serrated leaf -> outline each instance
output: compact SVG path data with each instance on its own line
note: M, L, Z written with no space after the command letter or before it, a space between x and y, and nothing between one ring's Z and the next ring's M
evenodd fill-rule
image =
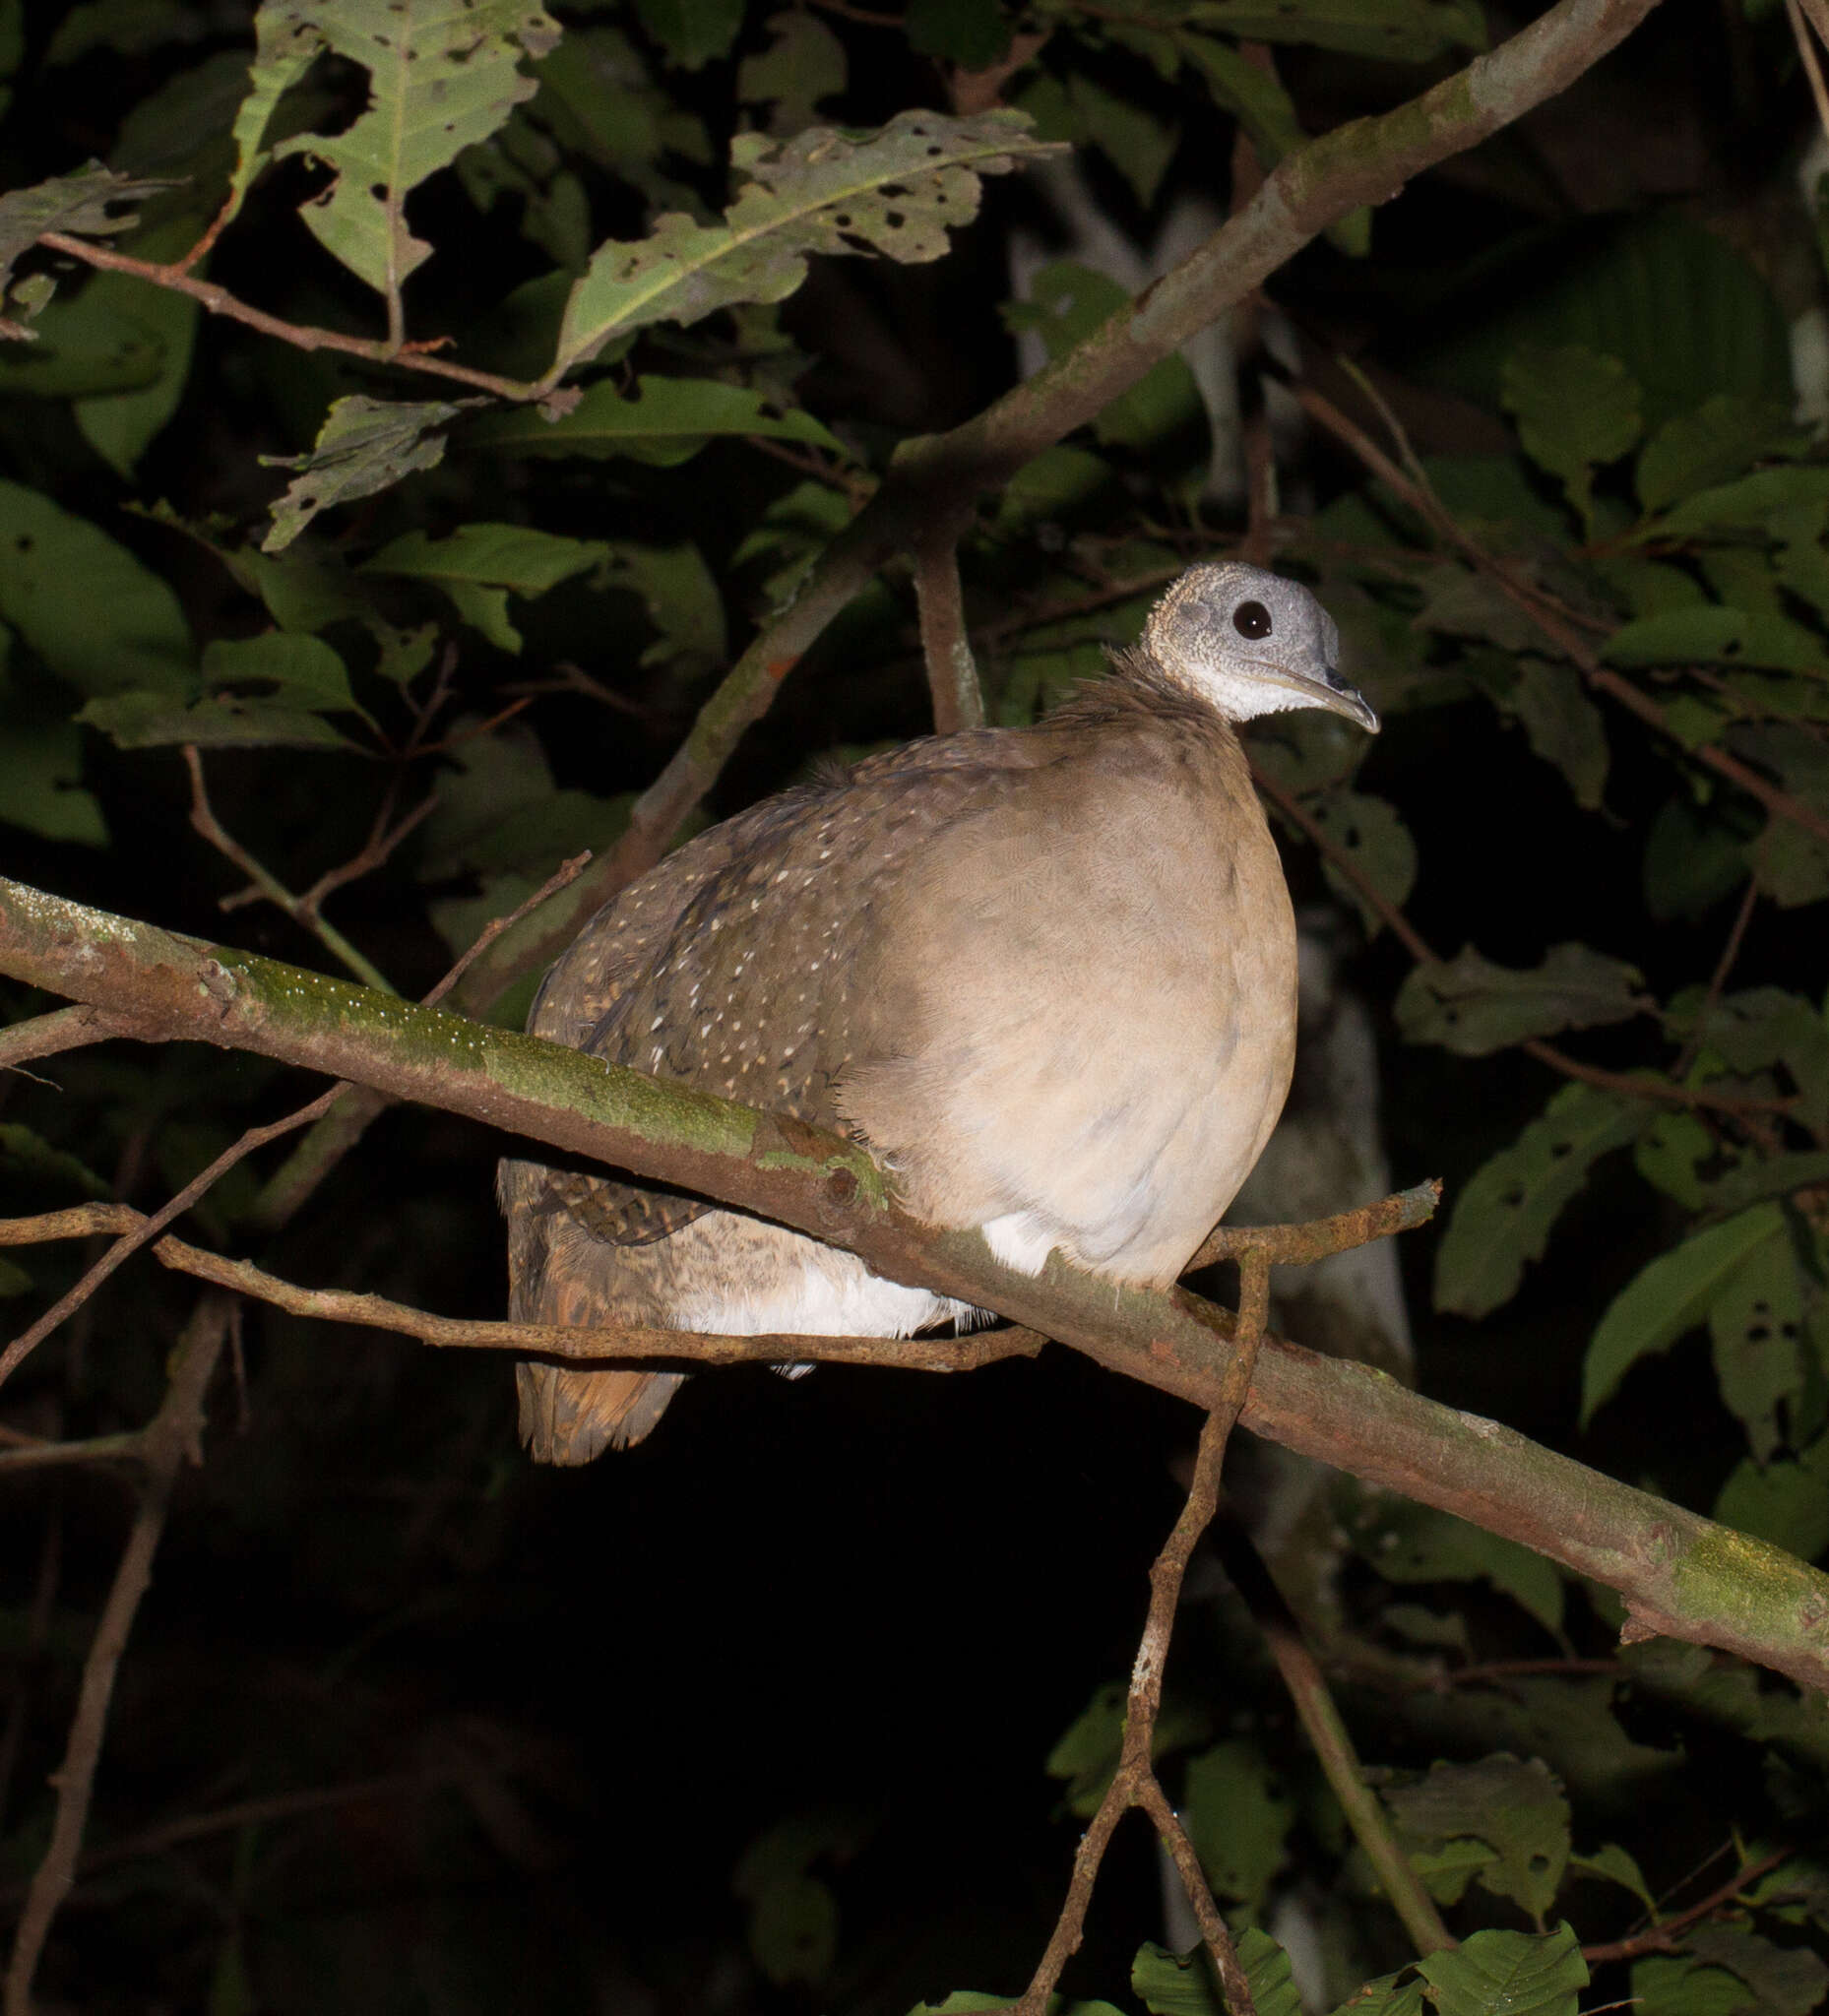
M1576 2016L1578 1992L1591 1979L1573 1929L1565 1923L1551 1933L1537 1935L1489 1928L1473 1933L1457 1948L1424 1956L1416 1964L1433 1990L1440 2016Z
M1486 44L1484 23L1479 8L1456 0L1195 0L1182 17L1190 24L1220 32L1236 39L1303 43L1395 62L1427 62L1455 47L1482 48Z
M0 820L55 841L69 841L96 847L107 847L110 838L98 800L81 785L83 766L82 737L74 721L28 722L0 722Z
M34 490L0 480L0 616L56 674L85 695L99 696L129 688L152 689L170 695L192 691L194 654L188 623L171 588L93 524L64 511Z
M1725 393L1713 395L1693 411L1669 418L1642 449L1637 466L1636 485L1642 509L1655 513L1692 493L1723 483L1746 470L1749 464L1791 437L1790 415L1779 404L1764 398Z
M1110 277L1072 260L1058 260L1041 267L1032 278L1028 299L1006 303L1001 311L1007 327L1016 334L1033 333L1039 336L1050 361L1067 355L1104 323L1130 306L1132 296ZM1144 448L1175 429L1205 418L1200 394L1187 363L1177 354L1160 360L1139 382L1104 408L1093 423L1094 436L1103 444Z
M1528 1124L1515 1142L1485 1163L1456 1196L1436 1259L1433 1293L1436 1308L1472 1317L1486 1315L1517 1292L1526 1264L1541 1258L1557 1218L1582 1189L1599 1158L1630 1144L1651 1117L1642 1103L1577 1082L1559 1089L1541 1117Z
M693 322L735 303L780 301L800 285L810 255L876 250L905 263L937 259L946 251L948 230L971 221L978 207L980 175L1010 171L1022 160L1057 151L1030 136L1024 114L1002 108L963 119L910 110L861 140L817 127L779 143L759 134L740 134L732 144L731 164L748 182L721 223L704 225L677 212L661 217L647 240L602 244L568 299L551 379L591 357L614 337L659 321Z
M689 459L715 438L752 436L804 442L849 460L843 444L818 420L799 408L777 408L764 392L709 379L681 379L646 374L639 378L635 398L621 398L614 384L604 379L587 389L573 410L550 421L531 407L484 416L465 436L468 445L520 454L623 457L655 467L672 467Z
M1405 1835L1429 1848L1470 1837L1494 1850L1494 1857L1477 1867L1478 1880L1491 1893L1510 1899L1539 1921L1553 1903L1569 1856L1569 1804L1558 1782L1542 1761L1499 1754L1467 1764L1435 1763L1420 1784L1386 1792L1385 1800Z
M383 402L357 395L335 400L310 453L294 458L261 456L262 464L299 472L282 498L272 508L273 527L262 543L262 551L275 554L289 544L322 510L384 490L410 472L435 467L444 457L444 427L461 411L460 406L439 402L408 403Z
M1829 1435L1820 1436L1796 1458L1777 1458L1761 1465L1750 1457L1742 1457L1722 1485L1712 1516L1725 1525L1782 1547L1805 1561L1814 1561L1829 1548Z
M1696 1233L1646 1266L1613 1300L1595 1331L1585 1359L1580 1419L1584 1427L1640 1358L1663 1351L1687 1331L1703 1323L1715 1300L1741 1266L1767 1242L1786 1237L1782 1208L1766 1202Z
M1482 1579L1507 1595L1551 1633L1559 1632L1565 1604L1561 1578L1553 1564L1528 1547L1446 1513L1413 1504L1394 1501L1382 1507L1375 1522L1355 1534L1355 1547L1389 1582L1404 1584Z
M1606 641L1599 655L1609 663L1630 666L1707 662L1764 666L1787 670L1822 671L1825 658L1823 643L1806 627L1777 613L1704 603L1630 620Z
M1641 434L1640 394L1636 381L1618 359L1574 344L1549 347L1526 344L1507 357L1502 374L1502 404L1516 418L1523 447L1533 461L1562 481L1571 502L1586 520L1591 518L1593 468L1612 462L1629 451Z
M1637 992L1641 977L1635 967L1570 941L1552 948L1539 967L1529 970L1505 968L1486 961L1469 945L1451 961L1415 968L1396 996L1395 1015L1407 1041L1436 1043L1460 1055L1484 1055L1525 1040L1626 1020L1644 1010Z
M1215 1894L1259 1907L1282 1858L1284 1846L1295 1809L1262 1752L1244 1739L1219 1743L1188 1761L1181 1810L1189 1835Z
M139 202L171 186L165 179L129 177L92 161L80 170L0 196L0 297L9 289L13 264L45 232L54 231L69 235L109 236L131 228L139 221L133 213L110 216L111 206ZM4 331L15 338L26 332L9 322Z
M376 10L372 0L267 0L267 9L315 38L315 44L359 65L370 74L369 101L355 120L336 134L298 134L273 149L275 158L308 153L335 171L331 185L300 208L304 222L332 255L392 302L406 279L430 255L432 245L411 235L406 220L406 199L426 177L451 164L464 148L486 140L538 86L520 66L523 57L543 55L558 40L559 27L532 0L420 0L416 6Z
M1417 845L1396 808L1385 799L1351 789L1340 789L1313 801L1307 808L1334 848L1347 856L1392 909L1402 911L1414 887L1418 866ZM1339 896L1357 908L1368 937L1374 937L1384 924L1384 915L1337 866L1329 855L1323 854L1323 866L1329 882Z

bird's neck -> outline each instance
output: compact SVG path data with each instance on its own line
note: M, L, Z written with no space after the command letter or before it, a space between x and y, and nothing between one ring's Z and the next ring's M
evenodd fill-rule
M1110 653L1110 674L1103 680L1086 682L1048 716L1044 726L1076 729L1151 725L1171 730L1229 755L1241 751L1234 724L1208 700L1166 672L1144 648L1134 647Z

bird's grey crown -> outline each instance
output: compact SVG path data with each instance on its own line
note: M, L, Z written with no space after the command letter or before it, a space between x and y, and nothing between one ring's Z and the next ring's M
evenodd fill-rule
M1169 588L1151 613L1143 633L1142 646L1161 672L1201 697L1228 719L1235 722L1268 712L1318 706L1343 715L1374 732L1378 724L1372 710L1339 671L1340 640L1336 624L1313 595L1300 584L1242 562L1220 562L1193 567Z

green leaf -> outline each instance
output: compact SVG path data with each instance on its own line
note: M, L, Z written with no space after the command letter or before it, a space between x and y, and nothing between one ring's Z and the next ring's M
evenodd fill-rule
M737 97L741 103L772 106L774 115L768 123L772 133L790 133L817 122L821 100L845 91L850 68L843 42L823 21L806 9L792 9L771 16L765 27L774 39L766 51L744 57L737 69Z
M53 672L86 695L98 696L138 687L172 695L192 690L193 645L182 609L171 588L93 524L65 512L35 491L0 480L0 614Z
M20 1123L0 1123L0 1176L18 1180L23 1187L62 1194L73 1191L89 1200L104 1200L113 1194L112 1187L76 1156L53 1147L30 1128Z
M1259 1908L1280 1863L1295 1808L1260 1749L1245 1740L1228 1740L1220 1743L1188 1761L1181 1810L1192 1843L1215 1893Z
M1631 666L1707 662L1740 663L1792 670L1820 671L1824 656L1822 644L1809 629L1781 615L1709 603L1670 610L1629 621L1604 643L1600 656L1609 663Z
M1576 2016L1578 1991L1591 1980L1573 1929L1565 1923L1551 1933L1538 1935L1495 1929L1477 1930L1456 1948L1427 1955L1416 1964L1430 1985L1440 2016Z
M81 0L65 14L43 55L46 69L73 63L96 48L109 49L120 55L143 56L169 44L194 42L210 32L209 21L185 0Z
M1225 2004L1218 1992L1204 1947L1179 1956L1148 1940L1139 1948L1131 1972L1131 1988L1155 2016L1225 2016ZM1251 1924L1236 1938L1235 1947L1258 2016L1299 2016L1300 2002L1286 1951L1268 1934Z
M1542 1761L1499 1754L1467 1764L1435 1763L1419 1784L1387 1792L1384 1796L1403 1834L1430 1848L1463 1838L1479 1840L1496 1853L1476 1871L1482 1886L1495 1895L1509 1898L1539 1922L1554 1901L1569 1855L1569 1804L1558 1782Z
M314 38L315 45L359 65L370 74L368 101L358 118L336 134L306 133L279 143L273 158L306 153L334 170L334 181L299 211L304 222L332 255L390 301L433 249L406 224L406 199L424 179L452 163L463 149L487 139L538 86L520 66L523 57L543 55L558 40L558 26L532 0L471 0L461 8L376 9L372 0L268 0L268 8Z
M682 677L722 666L728 653L723 598L716 580L695 544L656 547L618 541L611 548L611 583L639 595L659 636L641 655L641 665L666 664Z
M1755 1992L1760 2016L1805 2016L1821 2007L1829 1984L1829 1964L1807 1945L1779 1945L1745 1922L1717 1921L1700 1923L1686 1931L1683 1942L1695 1964L1729 1969Z
M1721 1523L1782 1547L1805 1561L1816 1560L1829 1546L1829 1435L1820 1435L1796 1458L1778 1457L1763 1464L1744 1456L1730 1474L1717 1498L1713 1515Z
M275 554L287 546L321 510L384 490L410 473L435 467L443 458L446 438L441 430L461 411L460 406L438 402L410 403L381 402L357 395L335 400L310 452L300 457L259 457L262 464L299 472L272 511L273 527L262 543L262 551Z
M1112 467L1100 456L1065 444L1054 444L1032 459L1005 485L992 523L996 534L1007 538L1040 525L1073 516L1113 479Z
M1069 354L1098 328L1130 305L1131 296L1111 278L1072 260L1052 261L1035 274L1027 300L1006 303L1001 312L1011 332L1039 334L1050 361ZM1186 361L1176 354L1159 361L1137 384L1108 404L1093 421L1095 437L1103 444L1142 448L1179 428L1205 419L1200 395Z
M605 542L579 540L530 527L482 522L462 525L436 541L418 529L400 536L363 565L362 571L396 574L444 584L471 583L507 588L529 598L543 595L561 582L609 558L610 548Z
M1803 1387L1805 1376L1802 1292L1791 1239L1783 1235L1754 1247L1722 1287L1708 1310L1714 1366L1723 1401L1745 1427L1754 1461L1769 1462L1785 1439L1785 1418Z
M1394 1584L1484 1580L1509 1597L1552 1634L1560 1631L1564 1605L1561 1577L1551 1562L1518 1543L1487 1532L1454 1516L1410 1503L1390 1501L1353 1534L1355 1549L1383 1577Z
M1436 1258L1433 1292L1437 1309L1482 1318L1511 1298L1521 1282L1526 1264L1541 1258L1557 1218L1585 1185L1596 1163L1607 1154L1630 1144L1651 1117L1642 1103L1576 1082L1558 1090L1541 1117L1528 1124L1516 1141L1482 1166L1457 1196Z
M1640 1357L1665 1351L1676 1339L1705 1320L1718 1295L1730 1285L1737 1271L1768 1242L1786 1237L1782 1208L1766 1202L1696 1233L1643 1269L1612 1301L1596 1330L1585 1360L1580 1420L1585 1426Z
M1722 821L1697 808L1687 793L1679 791L1655 815L1646 839L1642 875L1647 908L1654 918L1663 923L1677 918L1696 922L1734 890L1743 885L1747 870L1739 836Z
M1798 1120L1815 1132L1829 1128L1829 1019L1803 996L1779 987L1757 987L1731 992L1718 999L1703 1026L1705 1060L1719 1059L1734 1073L1748 1074L1781 1064L1797 1089ZM1678 1016L1679 1001L1672 1001L1671 1013L1679 1027L1688 1023L1692 1009Z
M82 785L83 757L81 732L74 721L0 722L0 820L49 839L105 848L110 840L99 802Z
M135 227L137 215L109 216L111 206L138 202L170 187L166 180L119 174L92 161L81 170L0 196L0 296L10 287L12 265L47 231L69 235L107 236ZM16 338L31 334L10 321L0 325L0 333Z
M119 474L130 479L142 455L177 410L187 382L201 308L195 300L177 291L148 285L127 276L102 273L90 283L83 298L99 291L101 309L137 321L158 353L158 369L152 381L138 391L94 387L93 395L79 399L73 410L85 438ZM203 226L200 218L182 211L136 237L131 248L134 256L156 261L176 259L193 245Z
M1711 533L1762 528L1781 513L1829 503L1829 465L1813 463L1764 470L1691 495L1634 537L1680 538Z
M1115 1771L1120 1753L1127 1696L1125 1683L1109 1682L1098 1689L1086 1707L1057 1741L1043 1765L1048 1776L1067 1781L1063 1800L1068 1810L1084 1820L1093 1816ZM1167 1703L1154 1732L1153 1759L1157 1762L1204 1737L1208 1728L1203 1716Z
M1531 655L1518 661L1518 681L1502 704L1522 722L1533 752L1561 771L1580 806L1590 810L1601 807L1608 767L1608 747L1603 718L1574 667Z
M266 5L258 7L255 18L256 51L247 90L234 118L232 132L237 157L222 220L224 225L238 214L253 182L270 162L273 152L262 146L282 96L308 72L323 48L323 39L303 6Z
M742 0L637 0L636 10L647 32L664 48L671 62L691 72L700 69L707 62L728 55L744 17Z
M10 1299L32 1292L34 1286L32 1276L11 1260L0 1255L0 1299Z
M1395 1016L1407 1041L1436 1043L1460 1055L1484 1055L1526 1040L1626 1020L1644 1010L1636 968L1571 941L1552 948L1539 967L1528 970L1503 968L1486 961L1470 946L1450 961L1417 968L1406 977L1395 1002Z
M1242 40L1303 43L1394 62L1426 63L1455 47L1483 48L1486 31L1479 8L1456 0L1194 0L1182 17L1189 23Z
M838 1904L829 1885L812 1875L800 1873L777 1875L764 1885L750 1906L747 1943L760 1971L779 1987L797 1982L815 1987L830 1975L838 1945Z
M318 713L280 702L216 695L185 705L166 693L132 691L91 700L76 717L77 722L98 728L120 747L130 749L192 743L205 747L350 748L351 742Z
M63 398L143 388L157 383L165 365L163 344L151 309L159 291L120 276L97 274L87 280L76 293L61 293L47 304L32 325L32 341L0 343L0 397Z
M1697 1174L1697 1165L1711 1160L1720 1152L1714 1136L1692 1111L1664 1111L1653 1118L1638 1140L1634 1162L1643 1178L1691 1213L1700 1213L1710 1203L1710 1186Z
M223 689L252 684L267 687L272 698L314 712L352 712L367 718L350 689L347 670L338 653L317 637L276 630L246 639L214 641L205 648L202 664L203 680L213 696L221 697Z
M1649 1955L1633 1962L1630 1981L1634 2008L1644 2016L1745 2016L1754 2003L1744 1984L1729 1972L1718 1967L1702 1966L1685 1956Z
M1149 210L1180 140L1179 128L1079 72L1069 77L1068 95L1089 137L1128 183L1141 209ZM982 4L982 0L965 0L965 5Z
M1350 789L1337 789L1311 803L1308 809L1333 847L1348 857L1393 910L1402 911L1414 887L1418 865L1417 846L1397 809L1385 799ZM1329 855L1323 854L1323 868L1337 895L1356 906L1368 936L1375 936L1385 921L1382 914L1337 866Z
M1423 2016L1429 2005L1425 2002L1423 1983L1408 1968L1369 1981L1334 2012L1334 2016Z
M947 60L970 72L987 69L1000 62L1009 51L1012 26L1000 7L987 0L912 0L904 15L904 30L911 47L918 53Z
M1608 1842L1590 1854L1572 1853L1568 1860L1571 1869L1592 1875L1626 1889L1641 1903L1648 1915L1655 1916L1657 1908L1656 1900L1636 1859L1626 1849Z
M1789 414L1782 405L1767 398L1724 393L1713 396L1693 410L1668 419L1640 452L1635 481L1641 505L1647 513L1659 511L1684 497L1736 476L1754 461L1791 438Z
M1592 475L1595 466L1613 462L1630 450L1642 431L1639 386L1619 359L1574 344L1550 347L1524 344L1507 358L1502 375L1502 404L1516 418L1523 447L1533 461L1562 481L1571 502L1586 521L1593 519Z
M810 255L853 253L866 247L907 263L935 260L947 250L947 231L971 221L978 207L980 175L1011 171L1021 160L1056 151L1029 137L1025 115L1001 108L959 120L920 110L904 112L873 134L853 139L829 128L813 128L779 143L756 133L738 135L731 148L731 168L748 182L720 224L701 224L676 212L662 217L648 239L600 245L568 299L552 378L588 359L615 337L659 321L692 322L736 303L779 301L799 287Z
M689 459L716 437L749 436L804 442L849 460L843 444L819 421L799 408L777 408L764 392L709 379L681 379L646 374L638 379L635 398L620 397L615 385L605 379L587 389L575 408L557 419L544 419L536 409L523 408L482 417L466 435L466 444L521 454L623 457L655 467L672 467Z

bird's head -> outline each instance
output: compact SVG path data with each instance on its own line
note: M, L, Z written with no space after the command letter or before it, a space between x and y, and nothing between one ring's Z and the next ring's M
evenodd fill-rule
M1324 708L1346 717L1370 732L1378 732L1379 719L1359 692L1339 675L1339 630L1314 596L1299 584L1245 563L1224 562L1194 566L1173 584L1150 612L1140 644L1162 676L1202 698L1230 722L1299 708Z

